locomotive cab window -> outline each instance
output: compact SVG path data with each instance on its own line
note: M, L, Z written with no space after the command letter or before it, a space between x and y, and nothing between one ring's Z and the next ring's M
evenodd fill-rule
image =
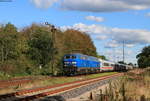
M76 56L72 56L72 59L76 59Z
M65 56L64 59L76 59L76 56Z
M70 59L70 56L65 56L64 59Z

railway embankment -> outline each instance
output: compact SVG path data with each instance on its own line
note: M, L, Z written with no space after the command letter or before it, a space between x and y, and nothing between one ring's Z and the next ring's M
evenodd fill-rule
M10 95L4 95L0 97L2 100L9 99L17 101L29 101L33 100L40 101L149 101L150 96L150 69L141 70L139 69L137 70L132 70L123 74L121 73L109 72L111 73L104 73L87 75L83 75L72 77L55 77L51 78L51 76L46 83L45 81L46 85L44 83L45 86L39 87L28 89L18 91ZM1 97L5 97L4 99Z
M79 96L75 98L67 100L70 101L103 101L150 101L150 68L148 69L140 70L142 69L133 70L129 72L125 73L125 75L120 78L114 79L110 82L106 82L108 83L104 85L103 86L99 85L100 87L97 88L89 91ZM92 85L91 89L93 87Z
M112 74L116 74L118 72L111 72L107 73L101 73L97 74L83 75L76 76L70 77L63 76L61 77L57 77L41 76L33 76L25 77L13 78L6 80L1 80L0 83L0 95L8 93L17 92L23 90L42 87L47 86L52 86L54 85L67 83L77 81L89 79L105 76L112 75Z
M76 88L80 88L78 87L86 85L92 82L96 82L100 80L109 78L113 76L113 75L115 76L119 75L118 73L114 72L111 72L107 73L103 73L87 75L83 75L72 77L48 77L38 80L40 79L30 82L31 83L26 83L22 84L21 81L24 80L28 80L32 79L33 80L32 78L18 78L14 80L11 79L9 82L9 80L5 81L5 88L2 84L0 89L1 93L0 98L2 100L11 99L13 101L15 98L15 100L21 97L25 98L26 101L30 100L31 99L36 99L37 95L38 97L39 98L49 96L50 96L56 93L62 92L62 90L66 90L65 91L68 89L69 90L75 87ZM63 96L64 98L68 98L65 93ZM12 84L14 85L10 85L10 81ZM35 77L34 79L36 79ZM77 92L76 94L78 94ZM19 100L21 100L20 98Z
M98 93L101 93L102 89L107 86L108 86L109 82L110 82L117 79L123 75L124 74L117 74L117 75L106 77L96 80L95 80L91 82L81 84L83 85L79 84L78 83L79 87L76 87L67 91L56 94L54 96L46 97L45 97L39 101L46 101L44 100L54 101L52 100L57 101L81 101L90 99L90 101L98 95Z

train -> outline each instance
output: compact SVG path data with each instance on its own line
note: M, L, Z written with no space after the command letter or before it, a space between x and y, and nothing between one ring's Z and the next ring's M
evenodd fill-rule
M68 54L64 55L63 60L63 70L65 75L75 75L84 74L97 73L102 72L115 71L119 72L126 71L132 69L133 69L133 67L129 65L126 65L113 62L105 60L103 60L99 58L95 57L82 54L78 53L71 53L73 54Z

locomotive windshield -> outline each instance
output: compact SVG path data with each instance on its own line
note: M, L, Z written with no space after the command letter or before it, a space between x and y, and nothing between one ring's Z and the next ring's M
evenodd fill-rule
M64 59L76 59L76 56L72 56L68 55L70 56L65 56Z
M64 59L70 59L70 56L65 56Z
M76 56L72 56L72 59L76 59Z

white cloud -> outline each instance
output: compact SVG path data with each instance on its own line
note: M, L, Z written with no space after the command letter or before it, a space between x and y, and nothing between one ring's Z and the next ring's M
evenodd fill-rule
M58 1L59 0L29 0L38 8L48 8L54 4L54 3Z
M150 43L150 37L149 39L150 33L150 31L142 29L130 29L116 28L112 28L99 25L91 24L93 25L88 25L81 23L77 23L77 24L72 25L74 26L66 26L62 27L66 29L68 28L71 28L85 32L89 33L90 34L94 34L98 36L99 37L103 36L104 34L106 39L106 37L109 39L115 40L118 43L122 43L124 41L127 46L133 46L135 44L141 44Z
M136 10L141 10L150 8L150 0L62 0L61 5L62 8L66 10L72 10L81 11L96 12L110 12L121 11Z
M103 26L93 24L91 25L87 25L82 23L78 23L76 24L72 25L74 26L68 26L70 27L66 26L66 27L71 28L85 32L87 32L91 34L91 33L94 34L98 34L102 33L106 34L104 33L109 33L109 32L108 28ZM65 27L65 26L64 25L64 27Z
M150 12L145 15L149 17L150 17Z
M135 46L135 44L126 44L126 48L127 47L131 48Z
M126 55L130 56L131 54L132 56L133 52L132 50L126 50L125 53L126 51Z
M106 35L99 35L99 37L98 35L96 39L99 40L104 40L108 38Z
M104 18L102 17L90 16L86 16L85 19L88 20L99 22L103 22L104 20Z
M105 46L105 48L116 48L120 46L123 46L123 42L121 43L117 42L116 40L112 40L112 41L107 42ZM131 48L135 46L135 44L129 44L125 43L125 47Z
M96 12L113 12L120 11L137 10L142 10L150 8L150 0L29 0L37 6L35 7L42 8L48 8L53 5L53 4L57 2L58 3L60 4L59 7L66 10L74 10L79 11Z
M128 44L132 44L139 43L143 44L144 43L150 43L149 34L150 36L150 31L146 30L136 29L126 29L116 28L112 28L111 31L112 36L113 34L114 39L120 43L124 42L123 41Z
M106 42L105 48L115 48L119 46L119 44L114 40L111 41L107 43Z
M119 55L120 57L123 53L123 51L122 50L115 50L114 53Z
M104 54L109 60L117 62L118 61L122 61L123 59L123 51L120 49L106 49L105 53ZM133 62L133 64L136 60L135 61L135 56L133 54L133 50L126 49L125 52L125 62L130 63L128 62Z

